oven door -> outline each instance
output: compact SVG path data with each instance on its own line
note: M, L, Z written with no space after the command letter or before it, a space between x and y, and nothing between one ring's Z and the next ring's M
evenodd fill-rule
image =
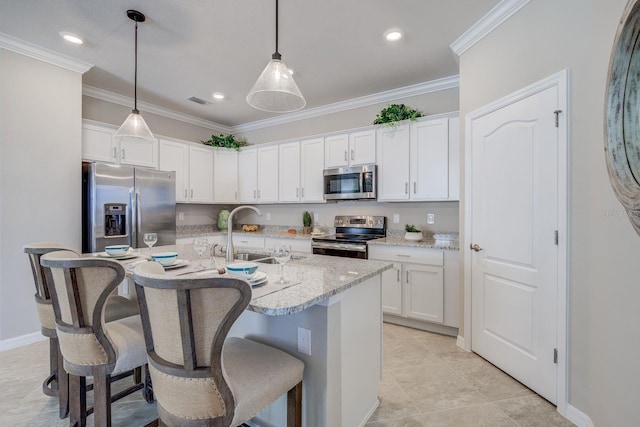
M335 256L344 257L364 259L368 258L367 246L366 243L348 243L328 242L324 241L320 242L312 241L312 253L314 254Z

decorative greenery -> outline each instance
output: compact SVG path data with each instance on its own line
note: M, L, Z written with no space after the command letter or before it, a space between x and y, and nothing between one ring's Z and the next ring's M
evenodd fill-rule
M423 116L422 112L418 110L410 108L403 104L392 104L381 110L372 124L385 124L389 126L394 126L395 122L408 119L413 120Z
M242 147L247 145L247 141L240 141L236 140L232 134L225 136L222 133L218 136L212 135L210 139L205 141L201 141L203 144L215 147L219 147L233 149L237 151Z
M303 226L306 227L311 227L312 223L312 219L310 213L307 211L306 210L303 214Z
M406 224L405 227L405 231L408 232L421 232L421 230L418 230L414 225Z

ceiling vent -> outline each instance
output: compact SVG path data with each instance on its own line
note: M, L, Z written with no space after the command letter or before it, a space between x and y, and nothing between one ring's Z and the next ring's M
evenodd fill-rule
M209 104L209 102L200 98L196 97L197 96L193 96L188 98L187 99L195 103L202 104L200 105L205 105Z

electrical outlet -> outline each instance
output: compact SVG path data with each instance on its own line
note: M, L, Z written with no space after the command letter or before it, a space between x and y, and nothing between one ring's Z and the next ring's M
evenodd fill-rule
M318 224L319 222L319 214L314 212L313 217L314 224Z
M435 222L435 214L431 213L428 213L427 216L427 224L434 224Z
M297 328L298 338L298 352L309 355L311 355L311 330L299 327Z
M180 220L184 220L184 212L179 212L178 215L178 219Z
M272 213L268 212L266 214L266 220L269 221L271 220L271 214Z
M394 224L398 224L400 221L400 215L396 213L394 214L393 215L393 222Z

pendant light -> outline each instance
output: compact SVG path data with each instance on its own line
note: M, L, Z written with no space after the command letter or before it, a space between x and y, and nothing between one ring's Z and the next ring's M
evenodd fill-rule
M144 142L154 142L155 139L149 128L137 108L137 66L138 22L144 22L146 18L144 14L135 10L127 10L127 16L135 22L135 55L134 78L134 107L132 111L114 135L114 138L123 138L132 139Z
M276 30L275 45L276 49L272 56L272 60L266 66L246 98L247 103L251 106L259 110L278 113L292 112L305 108L306 102L287 67L285 63L281 61L281 56L278 50L278 0L276 0Z

